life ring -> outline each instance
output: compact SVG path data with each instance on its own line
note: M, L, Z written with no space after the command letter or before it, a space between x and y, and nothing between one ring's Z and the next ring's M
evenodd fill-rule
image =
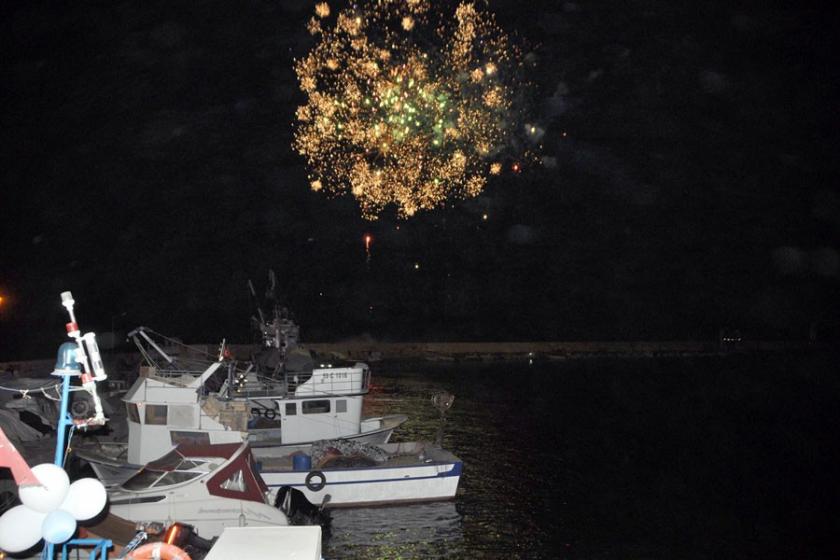
M326 483L326 478L323 472L316 470L309 472L305 480L305 484L306 488L313 492L317 492L321 490L325 487ZM320 478L320 482L314 483L312 482L312 478Z
M251 415L257 417L261 416L269 420L274 420L276 417L276 412L274 409L260 408L251 408Z
M143 545L131 552L126 556L126 560L191 560L190 556L180 548L176 546L162 542L155 542Z

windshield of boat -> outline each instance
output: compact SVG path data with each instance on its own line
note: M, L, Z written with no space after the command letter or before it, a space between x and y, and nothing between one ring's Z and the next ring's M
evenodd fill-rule
M200 463L184 458L176 449L159 459L148 464L125 482L122 486L128 490L141 490L149 488L167 486L182 483L202 475L204 471L198 470Z
M163 471L175 470L184 460L184 456L176 449L170 450L170 452L156 460L149 462L147 466L153 469Z
M201 475L201 472L186 472L180 471L164 472L148 470L144 468L124 483L123 486L126 490L141 490L154 487L157 488L182 483L197 477Z

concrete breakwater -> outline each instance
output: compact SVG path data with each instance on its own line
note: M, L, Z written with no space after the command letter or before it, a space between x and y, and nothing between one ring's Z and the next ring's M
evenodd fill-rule
M425 360L431 362L515 360L543 359L556 360L604 357L696 356L735 353L801 351L820 347L804 341L741 341L734 342L708 341L570 341L540 342L387 342L365 341L318 342L304 343L304 347L317 353L346 359L376 362L382 360ZM37 360L0 362L0 371L20 376L39 376L48 374L56 364L53 357ZM103 357L109 371L125 371L139 366L140 356L137 352L114 353L104 352ZM256 346L245 344L228 344L228 348L236 358L244 360L249 358ZM190 347L210 355L217 355L220 347L216 344L197 344ZM180 353L177 349L172 349L175 356Z
M429 342L419 343L346 341L333 343L306 343L306 347L323 354L331 353L352 359L367 360L377 360L424 359L428 361L530 359L568 359L592 357L628 357L708 355L735 352L772 352L807 349L812 347L807 342L761 341L741 341L734 343L722 343L718 341L586 341L524 342Z

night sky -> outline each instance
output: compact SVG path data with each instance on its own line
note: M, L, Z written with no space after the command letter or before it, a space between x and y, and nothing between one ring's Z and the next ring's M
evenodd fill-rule
M2 50L2 219L0 230L0 359L51 356L64 334L59 292L73 290L82 329L102 332L144 325L187 341L250 340L248 278L262 291L270 268L277 272L279 296L300 321L304 340L323 341L363 336L384 340L546 340L715 339L721 327L738 328L747 338L808 338L812 323L822 339L840 333L840 197L838 193L838 67L829 62L837 46L829 10L799 3L655 1L489 2L501 25L530 53L533 110L544 133L543 164L492 179L482 196L399 221L391 210L377 222L365 222L352 198L331 199L309 190L304 159L290 149L295 108L304 102L291 65L314 44L305 27L315 2L296 1L3 3L0 13ZM370 259L365 258L364 234L373 235Z

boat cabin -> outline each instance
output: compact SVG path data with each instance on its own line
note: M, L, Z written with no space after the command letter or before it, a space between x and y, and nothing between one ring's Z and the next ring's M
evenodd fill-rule
M127 459L129 463L142 465L161 457L178 444L203 445L251 442L254 446L299 444L317 440L348 437L379 427L379 421L369 427L362 419L363 396L369 391L370 371L366 364L341 365L323 364L306 373L286 374L276 378L262 378L250 372L240 373L226 367L224 362L215 362L199 375L186 372L159 372L150 367L134 384L123 399L126 404L129 441Z

